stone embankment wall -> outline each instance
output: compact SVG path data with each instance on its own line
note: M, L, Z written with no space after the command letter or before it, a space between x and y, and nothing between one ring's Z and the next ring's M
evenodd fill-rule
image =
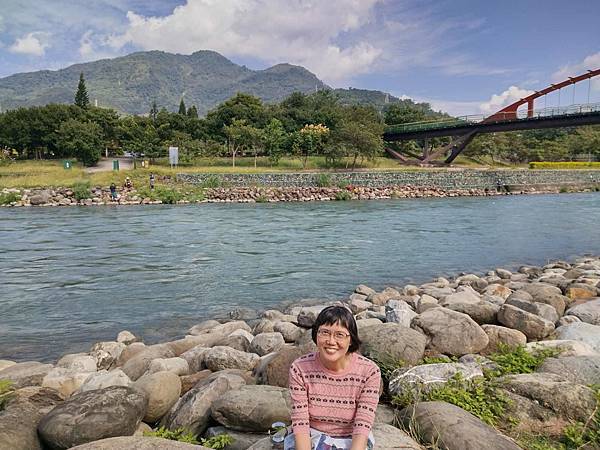
M444 189L496 189L500 187L508 189L562 187L595 185L600 184L600 170L484 170L462 169L442 169L438 170L413 170L378 172L345 172L325 173L332 185L347 183L358 186L380 187L409 185L415 187L424 187ZM303 187L317 186L322 173L274 173L252 174L189 174L181 173L177 175L178 180L192 183L201 184L210 179L217 179L225 185L236 186L261 186L284 187L294 186Z

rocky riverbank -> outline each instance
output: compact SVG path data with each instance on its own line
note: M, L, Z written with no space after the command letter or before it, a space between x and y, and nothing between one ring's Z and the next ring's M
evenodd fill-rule
M6 188L0 191L0 206L9 207L51 206L150 205L168 203L186 204L193 203L213 203L218 202L239 203L295 202L350 200L369 200L399 198L417 198L434 197L439 198L469 196L488 196L592 191L596 188L571 186L568 189L554 186L524 188L511 190L503 189L445 189L434 187L419 187L408 185L400 186L370 187L365 186L329 187L230 187L208 188L190 191L180 186L161 187L154 191L119 188L117 200L112 200L108 186L91 188L88 194L82 196L70 188L26 189Z
M491 450L555 448L549 445L562 439L581 439L580 448L598 448L599 396L594 386L600 384L600 257L583 257L572 263L557 261L542 267L522 266L516 273L498 267L484 275L465 274L452 279L438 278L419 286L388 287L379 293L361 284L343 302L356 316L364 354L379 362L385 381L374 428L378 449L422 449L434 442L438 447L456 450L487 448ZM56 364L0 361L0 385L9 391L0 398L0 450L51 449L140 449L207 448L143 435L152 429L187 430L210 447L210 438L225 434L234 440L225 449L272 449L267 432L275 420L289 423L291 402L287 389L287 373L293 359L315 349L309 330L324 304L291 306L286 311L270 310L259 313L243 309L231 312L229 321L208 320L191 327L183 339L148 346L128 331L121 331L114 341L95 343L88 352L63 356Z

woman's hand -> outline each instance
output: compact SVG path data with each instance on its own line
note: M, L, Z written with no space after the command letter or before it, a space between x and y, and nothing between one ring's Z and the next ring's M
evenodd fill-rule
M352 445L350 450L365 450L367 447L368 440L368 436L355 434L357 435L352 435Z
M296 433L294 434L295 442L295 446L296 450L311 450L311 443L310 434L308 433Z

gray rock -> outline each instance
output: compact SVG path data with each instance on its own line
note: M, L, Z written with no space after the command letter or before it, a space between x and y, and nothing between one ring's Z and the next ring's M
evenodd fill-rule
M570 324L572 323L581 322L581 318L580 320L577 316L570 315L566 315L562 317L561 317L557 323L556 326L558 327Z
M122 343L126 345L128 345L138 340L136 336L132 333L126 330L122 330L124 331L119 332L116 340L118 343Z
M405 368L401 368L396 370L391 374L389 382L389 391L391 396L400 395L404 398L408 396L418 401L421 393L427 393L436 388L445 384L456 375L460 373L461 378L467 380L479 377L483 377L483 372L478 366L459 363L437 363L435 364L426 364Z
M236 350L244 352L248 352L250 342L248 340L245 336L237 335L232 335L221 338L214 346L220 346L229 347Z
M303 331L298 327L292 323L279 321L275 323L273 327L273 331L281 334L286 342L293 342L297 340L300 336Z
M473 415L458 407L444 402L422 402L404 409L400 413L405 426L417 430L422 441L447 450L481 450L483 445L486 450L521 450L521 448L510 439L486 424Z
M163 371L144 375L135 382L132 387L143 392L148 400L148 405L143 420L148 423L154 423L164 416L179 399L181 391L182 384L179 376L172 372L168 371Z
M250 345L249 350L251 352L258 354L259 356L263 356L269 353L277 351L282 348L285 343L283 336L279 333L274 332L272 333L262 333L255 336Z
M263 373L257 373L257 375L265 384L287 388L288 386L288 379L290 366L294 360L301 356L316 350L316 346L312 343L301 347L284 347L280 350L271 358L270 358L265 366Z
M195 445L157 437L137 436L125 436L123 437L115 437L104 439L73 447L72 450L161 450L210 450L200 445Z
M555 339L551 340L532 342L526 345L527 351L535 352L536 351L546 349L556 349L560 351L560 357L573 356L596 356L600 354L594 350L594 349L584 342L573 340L562 340Z
M117 367L121 367L128 361L143 350L147 348L145 344L141 342L134 342L134 343L127 345L118 358L116 364Z
M203 433L207 426L210 416L211 407L214 401L226 392L232 389L238 389L245 384L244 379L237 375L216 373L201 381L177 401L166 416L161 420L161 424L172 430L180 428L184 428L195 434L199 434Z
M204 363L206 367L214 372L226 369L231 369L252 370L258 362L259 356L254 353L248 353L236 350L228 347L217 346L208 350L204 355Z
M274 323L272 320L263 318L256 324L252 330L253 335L257 335L261 333L265 333L274 332Z
M510 375L503 378L502 384L504 388L517 394L536 401L543 406L551 409L566 418L585 422L592 415L596 406L595 394L590 388L568 381L562 376L546 373L525 374Z
M222 324L215 320L206 320L192 327L188 330L187 334L193 335L197 335L209 332L214 328Z
M16 364L16 362L7 360L0 360L0 371L1 371Z
M547 358L537 370L539 372L552 373L563 377L573 383L584 385L600 384L600 355L592 356L572 356L553 358Z
M54 389L60 393L64 398L68 398L69 396L80 388L90 375L90 372L80 372L70 369L60 367L56 367L49 371L42 381L42 387Z
M129 386L133 383L126 374L120 369L116 369L111 371L102 370L89 375L77 391L78 392L84 392L94 390L102 389L113 386Z
M499 284L489 284L483 293L486 295L497 296L502 298L505 300L512 294L512 290L503 285Z
M125 344L116 342L112 342L100 342L95 344L90 350L90 354L96 361L96 365L98 369L109 369L116 365L118 359L121 353L126 348Z
M367 299L367 300L375 305L386 305L387 301L391 299L400 297L402 295L395 289L387 287L382 292L378 293L370 294Z
M84 372L93 372L97 370L95 358L87 354L83 353L76 354L69 354L64 356L57 362L56 366L58 367L70 369L75 371Z
M572 315L578 317L582 321L594 325L600 325L600 298L596 299L589 300L584 303L575 306L568 309L567 312L568 315Z
M533 314L511 305L504 304L500 309L497 316L498 322L510 328L516 329L524 333L529 339L538 340L545 338L554 331L554 323Z
M510 279L513 273L505 269L499 268L498 267L495 271L499 278L500 277L502 279Z
M10 366L0 371L0 380L11 380L13 388L17 389L28 386L38 386L42 384L43 379L50 371L54 366L51 364L44 364L37 362L22 362Z
M389 424L375 423L373 426L372 431L377 450L407 449L410 450L422 450L422 447L407 434L403 431Z
M228 313L229 318L233 320L249 320L254 319L258 317L257 311L251 308L243 307L238 306L232 310Z
M395 361L401 360L409 364L415 364L422 359L424 353L426 342L425 336L415 330L391 323L377 326L371 326L360 330L360 337L363 343L363 348L365 356L369 356L375 359L390 359Z
M495 325L486 324L481 326L481 327L488 336L489 340L488 346L485 347L481 352L481 354L486 355L500 351L500 346L504 345L510 347L518 347L526 344L527 338L525 334L518 330Z
M48 190L44 190L35 194L30 197L30 201L31 205L36 206L43 205L47 203L51 200L51 194Z
M42 416L35 405L26 401L10 405L5 410L0 413L0 450L41 450L42 447L37 434L37 426L39 421Z
M500 306L485 301L481 301L477 303L453 303L447 306L447 308L467 315L473 319L477 324L492 324L496 322L496 315L500 308Z
M278 421L290 424L291 418L291 398L288 389L278 387L253 385L255 386L243 386L239 389L226 392L212 404L212 417L218 422L228 428L244 431L257 432L264 432L269 430L272 423Z
M559 317L554 307L544 303L534 302L514 298L510 298L504 303L514 306L530 313L534 314L547 320L555 324L558 321Z
M205 435L206 438L210 438L218 435L227 434L233 439L233 443L227 446L225 450L246 450L258 441L264 439L265 437L264 433L247 433L234 430L221 426L215 426L207 429Z
M147 373L151 373L150 374L164 371L168 371L172 372L177 375L186 375L190 374L188 362L184 358L178 357L174 357L172 358L159 358L152 360L148 368Z
M374 422L379 423L393 425L395 424L397 420L396 413L396 409L387 404L383 403L379 403L377 407Z
M460 304L469 303L480 303L482 299L480 295L474 292L470 291L463 291L459 292L456 292L450 295L443 297L439 302L440 305L446 307L453 304L462 303Z
M587 344L597 352L600 353L600 326L590 324L583 322L577 322L579 323L574 323L557 328L555 334L557 339L571 340L575 340L583 342Z
M350 298L347 304L353 314L357 314L364 311L368 310L372 305L371 303L365 300L354 297L355 298ZM350 297L356 296L359 294L352 294L354 295Z
M459 313L446 308L435 308L426 311L413 319L411 327L419 331L427 337L429 341L429 347L447 355L461 356L468 353L476 353L485 348L488 344L489 340L486 334L478 324L465 314Z
M41 420L38 426L38 432L43 442L52 449L68 449L74 446L110 437L132 435L143 418L147 405L147 400L145 396L137 391L128 387L110 387L104 389L77 394L56 407Z
M391 323L396 323L402 326L409 328L411 323L412 319L418 315L414 312L406 302L399 300L393 300L389 300L385 307L386 315L386 322Z
M291 309L290 312L291 315L297 315L297 321L298 325L308 328L312 327L317 317L321 311L331 304L323 304L325 305L320 305L301 307L296 307Z
M557 287L549 284L536 282L534 283L527 284L523 289L533 297L533 301L548 304L555 308L559 316L564 315L565 307L570 301L568 298L562 295L562 291Z
M356 287L354 291L355 293L363 295L367 297L370 295L374 294L377 292L375 290L363 284L361 284Z

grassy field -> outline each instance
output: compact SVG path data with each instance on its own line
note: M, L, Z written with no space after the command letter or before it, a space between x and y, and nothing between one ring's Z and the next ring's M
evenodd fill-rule
M89 181L92 186L107 186L113 182L118 185L122 185L128 175L136 186L144 186L148 184L149 173L153 172L159 180L163 177L170 177L174 180L176 173L251 173L317 171L332 171L351 170L352 163L350 159L340 160L334 168L328 167L323 157L309 157L306 169L303 169L302 160L293 158L282 158L277 166L271 166L267 158L258 158L254 168L254 158L236 158L236 167L231 167L231 159L225 158L198 159L192 164L171 169L166 159L157 161L149 168L138 168L134 170L108 171L88 174L80 163L75 163L71 169L65 170L62 165L62 161L54 160L30 161L18 161L0 166L0 188L69 187L80 181ZM380 157L370 161L363 161L356 165L356 170L388 171L395 170L429 170L424 168L402 165L392 159ZM519 167L471 159L460 156L455 162L454 166L469 168L493 167L502 168L512 168Z

